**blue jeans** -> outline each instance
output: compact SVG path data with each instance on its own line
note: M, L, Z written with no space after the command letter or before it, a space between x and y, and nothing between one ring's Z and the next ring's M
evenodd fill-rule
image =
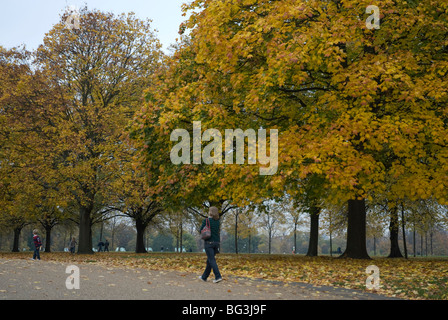
M205 241L204 246L205 251L207 256L207 262L205 270L202 276L202 279L206 280L209 276L212 269L216 279L222 278L222 277L219 271L217 263L216 264L215 254L219 252L219 242L213 242Z
M33 258L34 259L38 258L36 259L40 260L39 247L36 247L34 251Z

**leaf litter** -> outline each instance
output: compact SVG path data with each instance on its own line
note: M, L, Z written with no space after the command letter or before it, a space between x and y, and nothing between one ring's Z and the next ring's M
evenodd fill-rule
M308 257L299 255L251 254L221 254L216 257L221 273L225 276L241 277L241 279L234 279L235 283L246 283L246 285L254 285L251 281L259 279L278 281L285 285L292 283L306 283L318 286L326 286L360 290L371 292L387 296L407 299L444 300L448 299L448 258L424 258L398 259L377 258L369 260L357 259L341 259L326 257ZM91 255L71 255L57 251L56 253L46 253L42 259L73 264L81 264L85 263L101 265L111 269L115 268L142 269L157 271L162 274L168 271L180 271L184 277L188 273L203 273L206 258L204 254L194 253L181 254L173 253L149 253L144 255L132 253L102 253ZM368 275L365 268L370 265L376 265L379 269L380 288L376 290L370 290L366 288L366 282ZM0 258L11 259L27 259L28 255L21 253L0 253Z

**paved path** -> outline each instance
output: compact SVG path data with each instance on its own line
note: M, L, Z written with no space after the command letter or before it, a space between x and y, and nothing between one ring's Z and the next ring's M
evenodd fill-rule
M71 275L65 272L68 265L59 262L49 261L38 261L19 259L0 259L0 300L170 300L320 300L377 300L390 299L385 297L360 291L328 287L318 287L302 283L295 283L287 285L277 282L234 277L228 277L222 282L215 284L211 281L205 282L199 280L197 274L169 271L152 271L141 269L127 269L90 264L79 264L80 285L79 289L67 290L66 279Z

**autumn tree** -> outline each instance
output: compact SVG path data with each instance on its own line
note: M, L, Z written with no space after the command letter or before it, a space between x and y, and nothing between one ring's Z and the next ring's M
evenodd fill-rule
M190 19L182 26L190 34L169 59L158 82L161 86L148 92L148 105L139 122L143 148L154 148L146 160L153 170L156 191L168 190L178 197L203 197L205 193L216 199L230 199L236 203L282 196L285 191L293 196L304 195L306 186L328 201L347 203L347 247L342 257L369 258L366 248L366 204L379 193L393 203L407 196L412 199L433 197L442 203L446 202L447 150L446 106L447 97L446 4L442 1L381 2L380 29L370 28L366 25L368 1L304 1L230 0L220 1L198 0L184 6L191 12ZM202 121L203 127L221 130L228 128L275 128L279 130L279 169L273 176L261 177L251 165L171 165L168 155L174 144L166 138L177 128L185 129L192 136L192 121ZM320 178L319 184L308 184L312 177Z
M144 239L145 232L147 228L154 218L161 210L155 202L146 199L139 203L130 204L126 207L118 209L123 214L115 214L115 216L124 216L128 217L132 219L134 223L136 231L136 242L135 253L147 253L145 246Z
M182 253L185 224L187 215L187 210L173 210L167 209L162 219L167 225L171 233L174 237L176 242L175 247L178 252Z
M289 201L289 202L286 206L285 210L288 217L286 220L289 222L292 222L293 226L293 234L294 254L298 253L297 252L297 232L299 225L303 224L303 219L304 211L305 211L303 207L300 203L292 202L294 201Z
M146 93L147 101L141 111L136 116L132 136L141 151L141 158L149 175L151 194L167 202L181 210L186 208L198 216L210 206L217 206L221 217L227 212L237 206L246 206L253 198L260 202L260 192L266 194L266 178L258 174L259 166L236 164L236 154L239 149L235 139L229 143L222 135L222 153L212 151L213 163L203 163L203 150L210 146L209 142L217 144L213 137L205 138L209 129L225 133L226 129L237 128L259 130L259 123L255 121L248 127L243 115L237 122L233 117L228 117L225 111L219 111L211 102L207 112L199 107L195 108L188 104L194 101L201 105L206 98L200 90L194 91L201 82L199 73L203 67L195 59L194 43L187 37L176 46L173 55L165 58L163 66L155 75L152 82ZM172 163L172 151L180 139L191 139L189 146L196 135L200 136L200 161L196 163ZM193 160L197 155L192 148L174 151L175 155L183 154ZM183 137L172 135L177 130L182 130L183 134L187 133L190 137ZM200 122L200 133L195 133L194 122ZM230 157L233 164L225 163ZM247 140L244 151L247 155ZM219 161L220 155L225 160Z
M116 150L115 156L117 159L117 165L116 169L118 178L111 182L111 190L115 191L110 194L108 208L115 212L114 216L125 216L132 219L135 225L136 233L136 245L135 252L142 253L146 252L144 241L145 232L147 228L154 220L157 216L165 210L164 203L155 201L148 194L148 173L144 171L136 158L136 150L128 136L128 130L123 135L123 143L129 146L120 150Z
M95 218L103 212L103 207L108 204L109 195L114 192L112 183L121 173L119 155L124 154L129 147L124 141L124 132L137 107L142 101L143 89L148 86L149 76L157 67L161 53L159 43L150 26L150 22L137 19L134 14L124 14L117 16L84 7L79 11L79 28L67 28L65 24L69 13L64 14L61 19L46 35L42 44L36 52L36 64L59 91L62 101L56 116L52 118L56 126L59 142L53 151L59 155L61 160L58 168L70 201L76 205L79 216L79 253L92 253L91 227Z
M367 212L367 222L366 233L368 238L373 238L373 251L375 256L377 252L377 239L381 238L385 233L386 220L387 216L383 207L378 205L374 203L370 203Z
M244 240L244 246L248 245L247 246L247 253L253 252L253 246L254 240L258 233L259 225L260 227L259 219L259 215L257 215L256 208L257 207L249 205L244 207L231 210L229 212L225 217L222 223L224 227L221 229L226 231L226 233L234 237L234 248L236 254L240 253L241 243Z
M267 232L268 240L268 253L271 253L272 246L272 242L273 238L280 228L279 225L282 225L285 221L285 213L283 209L282 204L267 200L260 206L257 209L259 217L259 226Z
M20 141L23 135L18 133L18 127L13 117L17 112L19 105L15 93L22 79L30 77L32 73L28 64L29 53L23 50L15 49L7 50L0 46L0 202L2 209L0 215L0 219L4 227L13 230L14 234L12 251L15 252L19 251L19 239L21 230L29 223L24 211L21 211L20 193L21 183L21 170L19 169L23 164L22 158L15 145L16 141Z
M0 105L2 126L0 130L1 152L0 158L1 186L4 212L14 212L21 217L13 221L24 220L19 224L40 222L46 234L46 251L50 251L51 229L63 219L63 215L56 207L65 205L63 193L59 188L61 184L58 173L58 154L54 152L54 148L58 142L54 115L61 102L59 93L51 83L44 72L33 67L32 63L33 53L20 48L14 48L10 50L1 49L0 56L0 88L1 94Z
M243 210L243 215L240 217L241 221L239 227L239 233L242 239L247 239L247 252L249 253L254 252L254 250L257 234L258 236L258 218L254 211L255 210L248 209L251 207L244 207Z
M229 211L229 214L225 217L227 218L226 222L228 222L227 227L225 229L227 233L234 236L234 241L235 253L238 254L239 250L238 240L241 238L249 238L249 251L250 249L251 236L256 233L254 226L254 206L246 206L242 208L235 208Z
M345 202L341 204L324 203L323 207L322 218L323 231L329 236L329 248L330 256L333 256L333 237L342 235L346 231L347 218L347 210Z
M336 198L348 202L347 247L343 257L368 258L365 242L366 236L366 201L372 200L372 193L386 193L389 186L389 177L393 177L393 183L386 197L393 201L407 195L414 199L432 197L446 203L447 159L446 110L447 92L446 85L447 63L446 39L447 31L447 4L443 1L411 1L407 2L381 1L381 29L371 29L366 25L368 1L217 1L197 0L186 6L193 13L187 25L194 45L196 79L194 83L182 87L186 94L176 101L178 107L201 111L204 118L213 117L214 122L237 120L242 113L248 121L255 118L266 126L278 126L280 130L279 172L268 185L284 185L284 180L293 177L299 182L311 175L323 175L326 181L322 186L331 188Z

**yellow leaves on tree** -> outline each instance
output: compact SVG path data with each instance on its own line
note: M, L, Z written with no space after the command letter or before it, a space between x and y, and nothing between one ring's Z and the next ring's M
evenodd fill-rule
M211 128L233 128L262 127L279 129L279 172L267 181L247 172L244 166L225 167L218 176L228 190L207 188L208 193L232 194L232 189L245 192L239 199L249 196L254 199L286 193L300 195L304 189L315 190L316 196L362 202L348 208L358 208L364 212L362 200L381 195L393 201L407 197L414 199L433 197L443 203L447 201L447 112L447 64L446 35L448 30L446 4L442 1L416 3L388 1L381 2L381 28L370 30L365 26L367 1L324 2L320 1L243 1L237 0L215 1L196 0L184 8L194 12L184 26L191 32L169 61L158 83L164 89L152 91L151 109L158 110L165 133L192 121L201 121ZM188 167L201 184L217 169ZM164 183L178 174L181 169L173 167L159 175ZM245 177L251 175L251 183L241 188ZM197 189L183 188L182 184L175 187L187 193ZM305 186L311 181L320 181L310 189ZM201 169L205 174L195 176ZM366 256L359 252L353 256ZM356 229L366 229L362 224ZM157 130L157 123L151 127Z
M80 28L70 29L65 26L66 13L61 19L46 35L42 44L32 55L34 65L12 91L17 97L17 112L9 109L9 101L0 101L2 110L16 122L11 123L12 131L16 134L26 131L26 135L15 137L9 136L16 149L21 148L20 154L26 161L22 173L29 173L32 167L35 175L30 177L47 188L57 190L59 198L65 201L57 203L67 211L77 211L79 215L79 252L91 252L91 227L95 218L101 218L102 212L125 191L116 181L124 175L133 173L130 166L135 148L128 139L126 131L134 114L139 108L143 100L143 91L149 84L150 75L158 68L162 54L160 50L161 46L153 33L150 22L137 19L134 14L116 16L111 14L85 8L79 11ZM29 103L21 105L19 97ZM26 65L15 64L21 69ZM2 157L2 170L4 161Z

